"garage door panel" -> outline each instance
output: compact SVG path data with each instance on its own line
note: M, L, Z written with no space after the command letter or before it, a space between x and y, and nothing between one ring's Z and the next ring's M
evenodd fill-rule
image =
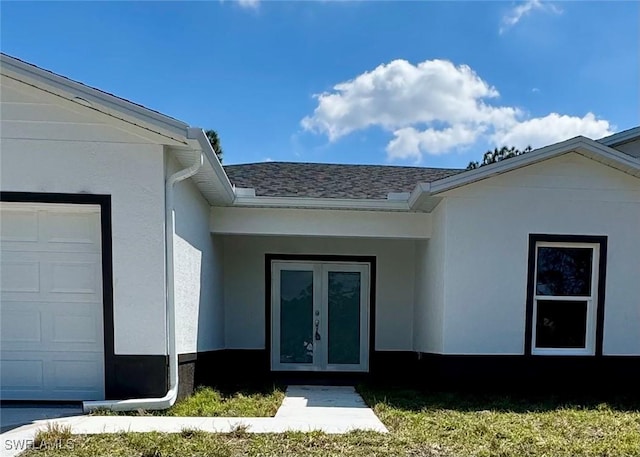
M46 351L40 350L43 346L41 343L28 341L19 343L18 342L4 343L1 351L4 370L4 361L9 354L15 354L41 352L46 352L61 351L70 354L75 354L74 357L84 353L89 353L96 354L102 353L103 345L91 342L84 343L82 342L74 342L73 344L70 342L54 342L46 345L47 349Z
M3 306L0 324L1 333L0 338L0 343L4 349L6 344L19 343L17 344L28 343L36 344L39 346L43 345L42 344L41 312L37 308L27 309L20 307L20 309L12 309L8 306Z
M95 280L100 276L98 265L95 261L83 262L58 262L49 264L52 270L51 278L52 282L50 292L53 293L78 294L97 294L100 292L95 287L100 284Z
M101 294L99 293L83 293L55 292L45 293L15 292L9 292L1 294L1 298L2 302L43 303L51 303L54 307L56 303L83 303L96 305L102 303Z
M49 244L76 244L95 245L99 243L99 227L96 223L97 219L94 214L90 213L66 212L52 212L46 211L39 216L42 222L40 225L40 239Z
M88 310L88 312L83 313L79 311L72 313L57 314L53 316L53 325L51 339L51 344L58 344L73 343L74 346L80 347L80 343L85 343L81 346L85 350L86 345L91 345L99 350L103 340L102 336L101 321L93 312L93 310Z
M90 353L70 354L62 352L50 352L43 358L41 353L35 352L3 353L3 369L0 375L3 392L2 399L28 399L85 400L100 399L104 397L102 385L104 374L102 358L97 359L96 354Z
M3 208L2 215L2 221L0 225L0 242L22 242L37 243L39 238L38 221L38 215L36 210L12 210Z
M57 391L80 391L95 390L95 386L99 383L102 376L102 370L98 363L94 360L54 360L50 361L54 372L51 378L51 389Z
M60 205L50 206L33 204L31 208L23 208L24 205L15 203L3 203L3 216L0 231L0 240L5 241L44 244L79 244L94 245L100 243L99 217L99 207L84 205Z
M16 253L3 250L1 254L2 258L2 268L0 276L1 296L3 301L77 302L102 303L101 261L99 254L75 253L54 253L42 252Z
M0 289L4 294L13 292L18 293L28 292L35 293L40 293L40 263L36 260L7 260L2 262L0 280Z
M2 351L38 351L102 351L104 342L101 310L96 309L96 303L55 303L29 302L2 302L2 312L0 342Z
M100 218L99 205L22 204L1 202L0 209L2 219L0 233L0 309L2 313L0 343L1 370L0 399L85 400L104 398L104 350Z
M3 391L16 391L20 392L27 391L42 391L44 384L44 361L40 360L25 360L20 358L13 360L7 360L3 353L2 369L0 373L0 378ZM9 398L3 395L3 399Z
M80 253L94 253L101 248L99 244L61 243L52 243L30 242L13 241L9 242L0 239L0 247L4 253L5 251L19 253L23 255L26 253L33 252L71 253L75 252Z

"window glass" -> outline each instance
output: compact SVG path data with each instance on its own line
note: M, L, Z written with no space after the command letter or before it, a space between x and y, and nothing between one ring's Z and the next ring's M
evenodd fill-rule
M313 363L313 358L313 271L282 270L280 286L280 363Z
M537 268L536 294L550 296L591 296L591 291L593 250L589 248L543 247L538 247Z
M537 305L536 328L536 347L541 348L584 348L586 344L587 306L587 301L581 301L537 300Z
M328 364L360 364L360 308L361 280L359 272L328 272Z

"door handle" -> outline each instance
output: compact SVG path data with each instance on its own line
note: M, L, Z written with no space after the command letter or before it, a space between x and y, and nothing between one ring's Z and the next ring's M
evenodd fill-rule
M319 332L319 321L317 318L315 321L315 340L317 341L321 340L321 336Z

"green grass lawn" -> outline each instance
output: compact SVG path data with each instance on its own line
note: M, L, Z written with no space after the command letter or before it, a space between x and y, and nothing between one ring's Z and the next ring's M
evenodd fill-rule
M177 402L168 410L160 411L148 411L116 412L105 410L94 411L93 415L146 415L179 416L228 417L273 417L284 399L284 388L276 386L271 386L260 389L249 389L232 391L218 390L208 387L198 388L191 396Z
M273 386L264 390L254 391L249 390L234 392L228 392L206 388L198 388L192 396L178 402L163 414L171 416L196 416L239 417L271 417L275 415L284 397L284 388Z
M41 447L26 453L29 457L56 456L136 456L140 457L187 456L231 457L236 456L301 456L338 456L342 457L389 456L412 456L464 457L477 456L516 457L540 456L557 457L579 457L640 456L640 400L636 398L607 398L528 397L442 393L423 393L413 390L387 389L360 387L361 394L389 429L391 433L355 432L344 435L328 435L321 433L298 433L254 435L240 431L226 435L210 434L185 430L180 434L151 434L125 433L114 435L80 436L67 437L62 430L51 430L40 435L41 440L53 442L62 434L70 445L63 449ZM269 403L273 392L254 396L243 394L243 398L253 398L254 406L242 406L248 410L266 411L257 404ZM209 411L208 406L201 404L204 398L191 402L193 410Z

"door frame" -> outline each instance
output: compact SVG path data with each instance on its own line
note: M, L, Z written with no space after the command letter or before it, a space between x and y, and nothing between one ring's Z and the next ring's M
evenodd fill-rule
M278 261L316 262L329 263L353 263L368 264L369 268L369 295L368 299L369 305L368 313L369 335L366 364L367 368L366 372L371 372L371 359L372 353L375 349L375 336L376 296L375 292L376 288L376 264L377 260L376 256L333 255L303 254L277 254L269 253L265 255L265 346L267 354L268 370L272 372L271 362L272 360L272 308L271 304L272 296L272 262ZM345 370L341 371L315 371L317 373L347 373L350 371ZM286 373L286 371L278 371L278 373ZM293 369L292 372L300 372ZM312 374L314 371L306 371ZM356 372L363 373L361 370Z

